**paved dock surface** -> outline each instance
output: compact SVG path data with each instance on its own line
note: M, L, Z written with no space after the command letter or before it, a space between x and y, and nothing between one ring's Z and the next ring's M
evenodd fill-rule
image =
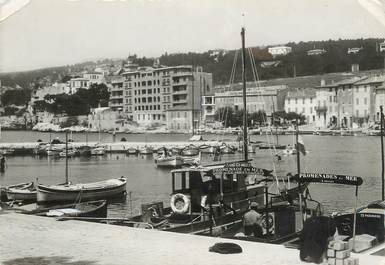
M285 248L284 246L214 238L140 229L77 221L57 221L53 218L24 215L11 212L0 212L0 263L6 265L24 265L28 264L45 265L61 264L82 265L116 265L125 264L134 265L166 264L189 265L201 265L205 264L216 265L252 265L281 265L310 264L299 261L299 250ZM238 244L243 248L243 253L226 255L208 252L208 248L218 242L233 242ZM362 254L357 256L360 260L360 265L385 265L385 257L374 256Z

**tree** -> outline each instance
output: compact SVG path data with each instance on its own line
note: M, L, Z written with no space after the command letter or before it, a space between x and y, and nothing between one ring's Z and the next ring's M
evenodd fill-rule
M260 110L256 111L258 112L254 112L250 114L248 120L249 118L249 123L251 123L251 125L256 125L258 123L260 125L262 125L267 122L267 116L265 112Z
M216 110L216 111L214 115L214 119L222 123L224 127L231 126L233 126L234 114L234 110L230 107L223 107Z
M99 102L101 106L108 106L109 96L109 94L108 89L106 85L102 83L103 84L92 84L88 90L88 102L90 106L90 107L95 108L99 106Z
M19 90L15 90L8 90L3 93L1 97L1 101L3 106L15 105L22 106L27 106L29 101L30 101L31 96L31 92L29 89Z

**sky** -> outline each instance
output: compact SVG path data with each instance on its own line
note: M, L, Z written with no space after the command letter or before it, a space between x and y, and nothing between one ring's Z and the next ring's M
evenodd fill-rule
M213 49L235 49L240 47L240 28L246 26L246 46L282 44L292 41L296 42L300 41L374 37L385 38L385 0L124 0L0 0L0 72L21 71L76 63L101 58L122 58L132 54L149 57L156 57L165 53L186 52L201 52ZM17 11L16 2L20 2L22 8Z

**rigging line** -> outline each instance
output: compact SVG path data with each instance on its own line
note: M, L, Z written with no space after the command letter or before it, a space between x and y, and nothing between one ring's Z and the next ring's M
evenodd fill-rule
M230 75L229 83L228 87L230 88L233 78L235 69L234 65L236 64L237 52L237 51L236 49L233 61L232 69ZM220 114L220 120L227 122L224 120L226 109L221 113ZM224 88L223 92L226 92L226 86L224 86Z
M260 89L259 82L259 78L256 65L255 63L255 59L252 53L251 48L248 48L248 52L253 75L256 86L258 88L257 91L259 95L260 99L262 99L262 95ZM273 146L273 151L272 148L269 148L272 163L273 171L273 175L276 181L277 189L277 193L279 193L279 180L277 174L276 166L274 161L275 157L277 154L277 152L274 145ZM269 138L268 132L266 132L267 142L269 147L271 146L270 142L270 136ZM265 116L263 116L263 121L266 122ZM275 156L273 153L274 150Z
M235 52L232 69L230 76L229 84L228 87L228 91L230 91L233 83L234 83L235 76L237 63L238 57L238 50L235 51ZM223 113L222 120L224 120L224 124L226 128L227 124L228 111L228 108L225 108L224 112ZM222 136L222 141L224 137L224 133ZM225 86L225 91L223 92L226 92L226 88Z

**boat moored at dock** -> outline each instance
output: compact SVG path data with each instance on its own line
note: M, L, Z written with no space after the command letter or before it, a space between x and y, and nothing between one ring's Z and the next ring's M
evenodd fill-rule
M94 200L103 199L121 196L126 193L126 178L122 177L119 178L111 179L103 181L87 183L70 184L58 185L49 185L37 184L37 203L42 204L60 202L71 202L76 201L79 197L83 200Z

